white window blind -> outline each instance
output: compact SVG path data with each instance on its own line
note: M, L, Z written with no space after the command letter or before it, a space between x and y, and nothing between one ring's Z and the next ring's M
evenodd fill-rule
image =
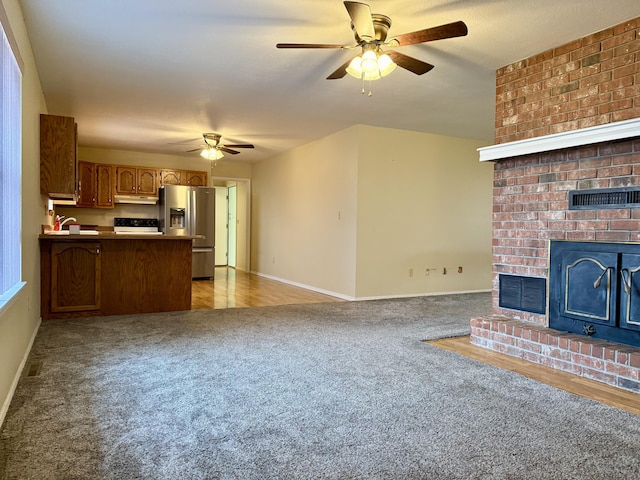
M2 30L2 44L0 50L0 200L0 300L6 299L6 295L15 289L21 281L21 228L22 222L21 205L21 74L19 66L3 27Z

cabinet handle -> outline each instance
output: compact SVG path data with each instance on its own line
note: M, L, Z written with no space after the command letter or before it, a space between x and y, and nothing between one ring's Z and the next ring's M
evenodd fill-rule
M621 270L621 274L624 292L628 295L630 295L631 289L631 273L628 268L624 268L622 269ZM626 276L625 278L625 274L626 272Z
M602 273L596 280L593 285L594 289L596 289L600 287L601 281L602 279L609 270L614 270L614 267L607 267Z
M99 255L100 253L100 247L96 247L96 254Z

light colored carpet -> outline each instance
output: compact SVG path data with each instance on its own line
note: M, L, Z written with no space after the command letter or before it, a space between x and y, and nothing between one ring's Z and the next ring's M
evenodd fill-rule
M424 343L420 340L468 333L470 316L491 312L489 293L391 300L302 305L70 320L43 322L29 362L43 361L39 376L22 378L0 435L0 479L14 479L445 479L640 479L640 418Z

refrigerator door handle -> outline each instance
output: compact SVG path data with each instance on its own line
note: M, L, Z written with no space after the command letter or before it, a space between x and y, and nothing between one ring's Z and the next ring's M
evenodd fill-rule
M190 235L197 236L196 227L196 215L197 209L196 196L196 192L194 188L189 189L190 196L190 200L191 214L189 217L190 224L189 229Z

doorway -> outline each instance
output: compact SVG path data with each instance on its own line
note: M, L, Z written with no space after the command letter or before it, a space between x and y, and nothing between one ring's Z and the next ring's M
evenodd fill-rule
M216 194L215 233L215 266L227 266L228 248L228 188L225 186L216 186L215 189Z
M250 269L250 179L234 179L212 178L212 183L216 190L216 242L215 246L216 258L216 266L226 266L249 272Z

